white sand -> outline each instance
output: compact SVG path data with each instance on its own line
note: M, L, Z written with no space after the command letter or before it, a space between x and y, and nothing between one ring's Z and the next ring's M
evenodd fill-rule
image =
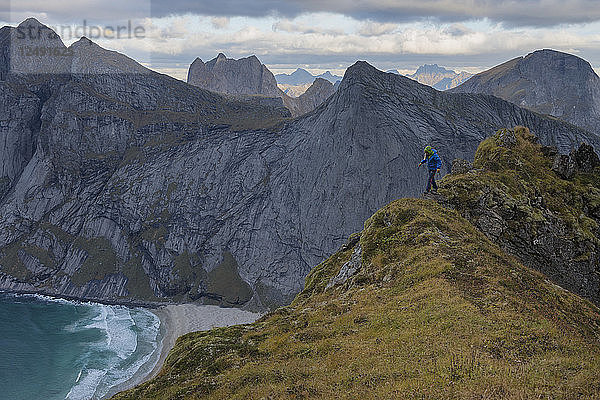
M165 329L162 344L160 356L156 365L144 381L148 380L156 376L162 367L169 352L173 347L177 338L185 334L196 331L209 330L216 327L222 327L249 323L253 322L262 315L234 308L222 308L217 306L207 305L181 304L183 305L169 305L151 311L155 313L161 320L161 324Z
M254 322L262 315L233 308L222 308L217 306L207 305L181 304L183 305L171 305L149 310L158 316L161 322L162 342L156 350L160 355L153 369L147 374L140 370L128 381L111 389L103 399L109 398L118 392L126 390L151 379L159 373L170 351L173 347L177 338L187 333L215 328ZM150 358L156 361L156 353Z

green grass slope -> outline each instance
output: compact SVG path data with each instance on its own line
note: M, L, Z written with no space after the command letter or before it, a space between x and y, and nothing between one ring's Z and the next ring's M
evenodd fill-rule
M600 396L600 310L589 302L553 284L541 274L524 266L499 248L458 213L430 200L403 199L391 203L374 214L365 224L364 230L328 259L314 268L306 280L306 286L290 306L278 309L253 324L194 333L179 338L159 375L152 380L113 397L117 399L365 399L422 398L453 399L593 398ZM358 270L342 283L338 271L352 271Z

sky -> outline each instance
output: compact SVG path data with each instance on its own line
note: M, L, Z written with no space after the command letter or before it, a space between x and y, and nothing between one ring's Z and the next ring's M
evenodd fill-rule
M150 68L185 80L189 64L197 57L207 62L221 52L234 59L254 54L275 73L288 73L300 67L316 74L329 70L339 75L356 60L365 60L381 70L397 69L402 73L413 73L419 65L435 63L458 71L479 72L516 57L525 55L537 49L549 48L574 54L587 60L600 74L600 0L423 0L417 1L385 0L79 0L4 0L0 5L0 25L15 25L30 16L56 30L67 45L85 35L103 47L124 53Z

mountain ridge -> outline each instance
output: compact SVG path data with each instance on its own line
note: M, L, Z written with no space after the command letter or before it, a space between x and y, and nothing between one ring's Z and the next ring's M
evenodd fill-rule
M0 113L13 121L0 132L10 139L0 153L5 176L0 176L0 286L3 290L26 291L108 301L200 301L262 309L288 303L303 286L306 273L335 249L376 210L393 199L422 192L425 177L414 167L427 143L437 147L443 160L442 172L448 172L453 158L470 158L478 143L502 126L529 125L545 144L556 144L564 154L584 141L597 146L597 137L571 125L523 109L493 96L440 92L407 78L381 72L365 62L357 62L347 70L338 90L311 112L292 120L285 108L254 101L238 101L156 73L111 73L34 76L11 76L1 83L6 100ZM214 276L226 276L226 285L215 285Z
M557 399L575 392L582 397L593 398L600 394L597 383L600 379L600 308L550 282L545 276L523 265L514 257L508 255L456 211L432 200L406 198L390 202L367 219L362 230L354 234L330 257L313 268L307 277L304 289L289 306L277 309L252 324L189 334L179 338L159 375L150 381L115 396L115 400L146 398L258 398L298 396L339 399L341 386L349 398L406 398L417 395L432 398L473 398L491 396L502 398L546 396ZM510 158L527 163L532 155L535 159L547 157L547 149L536 144L528 130L519 127L503 131L481 143L474 158L478 161L476 174L496 178L497 151L510 151ZM447 193L455 182L452 175L443 180ZM552 176L547 163L542 167Z

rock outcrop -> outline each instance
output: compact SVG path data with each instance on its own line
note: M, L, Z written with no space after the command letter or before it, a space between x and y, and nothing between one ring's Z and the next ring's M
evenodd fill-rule
M525 56L514 59L476 75L461 85L452 90L456 92L491 94L537 112L554 116L589 130L600 135L600 79L588 62L576 56L552 50L545 49L536 51Z
M190 84L215 92L230 94L255 95L261 95L269 97L280 97L280 91L277 87L277 83L273 75L266 66L262 64L256 56L252 56L236 60L227 58L224 54L220 53L217 57L205 63L199 58L195 59L189 68L187 82Z
M506 129L487 139L479 146L472 169L447 176L440 185L439 193L445 197L445 202L458 210L493 241L498 244L509 253L518 257L524 264L541 272L562 287L600 304L600 167L598 156L589 145L583 144L568 155L558 155L554 159L526 128L519 127L512 130Z
M316 79L308 89L301 95L297 97L287 96L277 85L275 78L265 65L260 62L256 56L252 56L236 60L227 58L221 52L216 58L204 63L199 57L190 65L187 82L193 85L212 91L232 95L243 95L272 97L281 98L285 106L290 110L291 114L295 117L308 113L318 106L334 92L333 84L323 79Z
M361 61L349 68L338 90L312 112L289 122L289 113L284 107L250 99L238 101L148 70L84 40L70 46L73 55L68 74L25 75L9 73L3 82L1 136L7 139L0 155L3 170L0 212L0 288L110 301L171 299L178 302L194 299L238 305L247 301L257 307L287 303L302 288L307 271L336 249L372 212L393 199L419 193L425 177L414 167L427 143L438 148L446 172L453 158L469 159L480 141L503 126L529 125L543 143L556 145L563 154L583 142L598 145L596 136L561 121L544 117L492 96L442 93L404 77L384 73Z

